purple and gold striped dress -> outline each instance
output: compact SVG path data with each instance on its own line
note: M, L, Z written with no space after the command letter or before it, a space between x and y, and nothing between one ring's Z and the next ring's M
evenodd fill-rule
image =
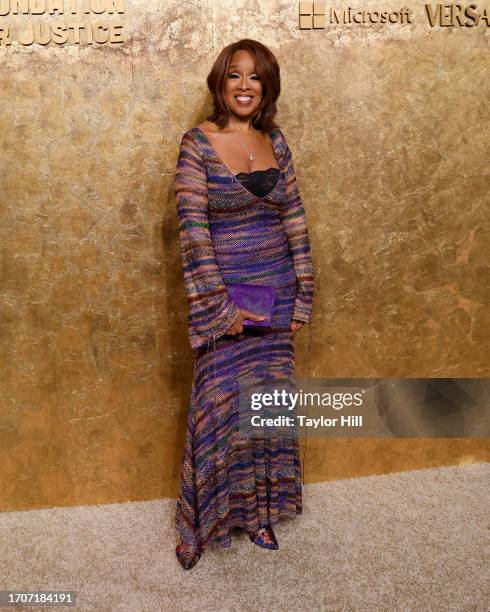
M281 129L273 129L270 137L279 170L277 182L264 197L255 196L226 166L202 130L195 126L183 134L176 168L175 181L183 272L189 310L188 323L190 342L195 354L193 379L175 520L179 540L176 550L179 561L189 560L212 542L224 547L231 546L230 528L239 527L252 534L261 526L292 518L303 511L299 445L297 438L243 438L237 435L239 382L244 378L295 380L294 345L290 329L291 319L310 322L313 294L313 270L305 214L298 188L291 152ZM259 334L247 330L235 336L225 334L238 315L238 307L231 301L224 283L248 283L274 286L275 301L271 328Z

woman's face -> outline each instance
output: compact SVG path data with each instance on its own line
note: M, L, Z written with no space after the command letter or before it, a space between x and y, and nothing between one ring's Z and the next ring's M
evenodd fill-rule
M262 88L262 84L257 73L255 71L254 59L248 51L242 50L238 50L232 56L228 72L225 78L225 100L231 112L240 119L244 119L254 114L260 105L263 93Z

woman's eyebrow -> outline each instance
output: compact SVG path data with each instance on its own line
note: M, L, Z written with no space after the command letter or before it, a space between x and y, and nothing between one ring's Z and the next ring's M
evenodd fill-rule
M235 65L231 65L230 64L229 69L236 68L238 67ZM257 71L253 70L251 71L254 73Z

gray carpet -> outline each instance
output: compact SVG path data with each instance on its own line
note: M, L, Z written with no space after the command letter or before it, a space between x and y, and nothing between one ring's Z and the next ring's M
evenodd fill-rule
M281 523L275 530L281 550L267 551L252 544L244 532L236 536L229 550L207 549L194 569L185 572L174 557L175 535L173 524L175 500L51 509L0 514L0 538L1 568L0 589L72 589L78 591L77 610L126 610L131 612L169 610L220 610L241 611L299 609L343 611L489 611L488 570L490 464L483 463L359 478L304 486L304 513L295 520Z

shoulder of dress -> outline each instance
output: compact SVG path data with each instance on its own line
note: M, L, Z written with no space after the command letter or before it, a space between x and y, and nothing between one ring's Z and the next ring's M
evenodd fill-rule
M284 137L284 136L280 128L278 127L274 128L273 128L271 132L271 137L276 138L283 139Z
M274 128L271 133L271 137L273 140L275 148L281 160L282 160L287 152L287 142L286 138L284 134L280 128Z
M187 150L192 150L193 154L203 158L203 148L204 142L202 138L200 138L200 130L196 127L192 127L187 130L183 133L181 138L180 147Z
M272 132L272 136L276 139L276 141L283 150L287 145L287 139L283 131L279 128L275 128Z
M198 131L197 127L193 127L188 129L182 134L181 140L194 140L195 136Z

